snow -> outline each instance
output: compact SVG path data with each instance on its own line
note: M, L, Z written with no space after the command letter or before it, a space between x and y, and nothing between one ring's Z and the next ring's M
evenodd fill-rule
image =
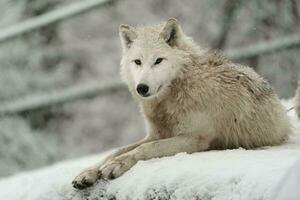
M289 175L288 170L292 173L297 170L292 166L300 157L300 136L299 132L295 131L295 133L287 143L283 145L275 147L266 147L254 150L237 149L233 150L200 152L192 154L180 153L174 156L138 162L134 167L118 179L111 181L99 181L94 187L81 191L72 188L71 181L82 169L102 159L108 154L106 153L75 160L59 163L55 165L31 172L27 172L0 180L0 199L19 200L46 200L50 199L61 200L91 200L114 199L122 200L133 199L155 199L159 200L170 199L176 199L188 200L192 199L217 200L267 200L275 199L274 195L278 194L280 188L284 185L283 191L291 192L293 187L297 181L293 175ZM297 131L300 127L300 123L297 118L294 109L288 113ZM293 106L292 100L287 101L283 101L286 107L289 108ZM291 187L287 184L289 177L294 177L292 181Z
M300 194L299 186L300 182L300 159L298 159L296 163L291 167L285 175L281 182L278 184L273 195L271 199L278 200L299 200Z

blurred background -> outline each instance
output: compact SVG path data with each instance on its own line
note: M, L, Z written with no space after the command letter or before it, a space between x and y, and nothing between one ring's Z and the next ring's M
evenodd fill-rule
M143 121L136 105L125 86L121 84L119 73L119 65L121 50L118 34L118 24L142 25L160 23L173 16L179 20L185 32L203 47L210 47L223 50L229 57L237 62L249 65L270 82L281 98L292 98L296 89L300 65L300 41L299 37L300 29L300 0L192 0L186 1L176 0L20 0L0 0L0 176L7 176L25 170L37 168L65 159L69 159L103 151L138 140L145 134Z

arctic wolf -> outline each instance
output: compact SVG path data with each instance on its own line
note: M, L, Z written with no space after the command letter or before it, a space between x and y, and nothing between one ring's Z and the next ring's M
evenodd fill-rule
M154 26L138 27L133 27L126 25L121 25L119 30L123 51L121 63L121 74L133 96L137 101L146 124L147 134L145 138L134 144L119 149L102 162L85 170L72 181L75 188L82 189L92 185L98 178L110 179L119 177L128 170L140 160L145 160L157 157L171 156L180 152L192 153L214 149L222 149L242 147L246 149L280 144L286 140L291 132L291 126L287 118L286 113L278 98L268 83L250 68L231 62L218 53L203 49L195 44L190 38L185 35L176 19L171 18L166 23Z

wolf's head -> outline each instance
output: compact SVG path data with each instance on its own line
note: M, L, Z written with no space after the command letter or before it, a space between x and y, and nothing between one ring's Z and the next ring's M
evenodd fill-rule
M123 51L123 56L121 62L121 74L123 78L127 83L131 92L140 99L145 100L161 97L168 92L172 82L174 79L180 76L183 66L187 59L188 48L186 44L187 37L183 33L181 28L176 19L171 18L164 24L155 26L141 27L137 27L137 28L126 25L121 25L119 30Z

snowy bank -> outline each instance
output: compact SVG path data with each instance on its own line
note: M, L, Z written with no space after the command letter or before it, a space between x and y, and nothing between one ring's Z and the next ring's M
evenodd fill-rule
M287 143L281 146L251 150L238 149L234 150L201 152L189 155L184 153L180 153L175 156L138 162L134 167L118 179L108 182L100 181L94 187L81 191L73 189L71 183L72 179L85 167L98 161L105 156L104 154L67 162L59 163L53 166L30 172L24 173L0 180L0 199L19 200L46 200L50 199L61 200L91 200L114 199L120 200L135 199L179 199L188 200L192 199L219 200L235 199L240 200L248 199L252 200L257 199L264 200L272 199L272 195L278 190L278 185L288 170L296 160L300 158L300 134L296 132ZM300 124L293 110L289 114L297 131L300 128ZM293 104L289 101L284 103L289 108Z

